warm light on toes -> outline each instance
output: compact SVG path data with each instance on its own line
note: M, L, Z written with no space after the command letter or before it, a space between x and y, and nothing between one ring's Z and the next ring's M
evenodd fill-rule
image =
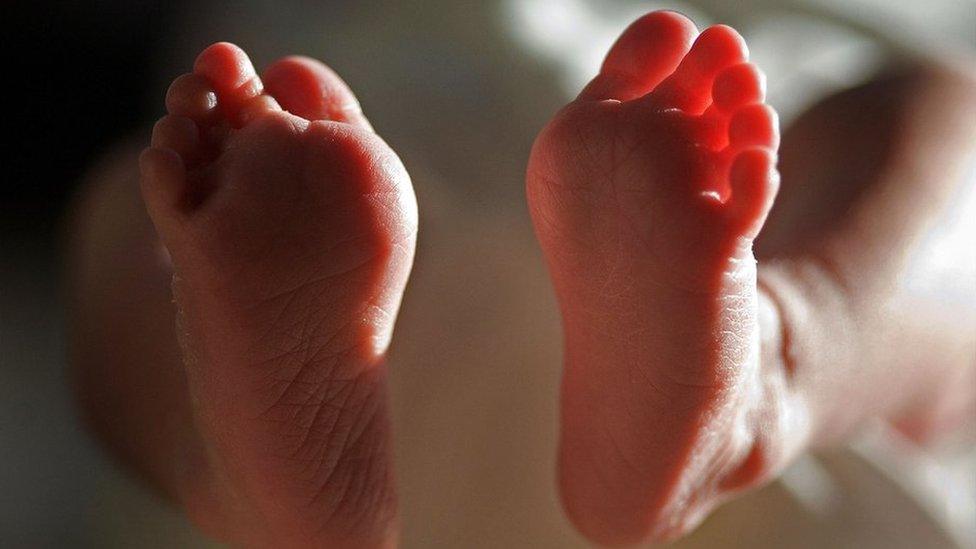
M651 90L675 69L690 47L697 33L694 23L682 15L675 12L660 11L649 14L635 21L620 37L607 55L600 72L618 72L640 79L646 92Z
M778 184L774 155L768 149L752 149L740 153L735 159L731 167L729 178L732 193L728 203L730 208L729 213L740 230L750 237L754 237L761 227L776 192Z
M719 66L724 68L740 60L746 60L749 56L749 50L744 40L736 30L726 25L713 25L702 32L692 49L693 53L697 48L698 52L694 59L701 69L706 69Z
M236 45L225 42L221 42L212 45L203 51L197 58L194 64L194 72L204 76L222 91L233 90L240 87L256 76L254 68L250 60L244 51Z
M778 118L776 112L766 104L755 104L741 108L732 118L729 125L729 144L736 149L755 146L774 148L778 147Z
M652 94L653 102L662 107L674 107L683 111L697 114L702 112L711 101L713 83L720 73L728 67L744 63L748 57L748 50L743 39L735 30L723 25L711 26L701 33L675 71Z
M731 67L723 71L716 79L712 92L713 102L716 106L724 111L729 112L742 105L762 102L765 97L765 76L753 63L743 63Z

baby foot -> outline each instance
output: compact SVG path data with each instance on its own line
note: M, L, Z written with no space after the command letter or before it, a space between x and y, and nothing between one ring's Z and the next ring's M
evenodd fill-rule
M533 220L551 272L563 316L565 356L561 409L560 488L569 515L584 534L599 542L613 544L674 537L694 525L724 492L757 483L766 472L764 442L752 429L761 392L759 381L756 266L751 247L771 206L779 182L774 163L778 139L776 114L764 102L762 73L749 62L745 41L729 26L713 26L699 34L691 21L674 12L655 12L629 26L610 51L597 78L542 131L533 148L527 175L527 194Z
M142 190L148 210L174 265L174 288L187 377L203 448L201 463L186 474L185 503L195 521L213 533L247 545L379 545L393 542L396 512L386 409L384 355L412 261L418 215L410 180L396 155L370 129L349 89L326 66L306 58L284 58L259 79L245 53L232 44L217 43L199 54L193 72L175 79L166 97L168 112L154 127L152 145L141 155ZM221 532L221 523L237 525L237 533Z

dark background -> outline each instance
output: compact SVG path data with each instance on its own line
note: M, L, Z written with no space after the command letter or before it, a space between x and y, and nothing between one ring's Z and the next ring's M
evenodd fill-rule
M70 2L19 2L3 7L4 30L2 60L5 69L8 104L3 155L6 177L0 189L0 216L5 230L53 228L60 213L83 171L97 153L122 134L135 130L143 119L147 99L146 88L156 40L169 19L180 10L181 2L100 2L75 0Z
M59 286L64 211L87 168L110 143L141 128L147 118L149 101L146 82L160 31L181 7L182 2L6 2L0 13L4 35L0 40L6 102L0 185L0 547L98 547L89 519L100 503L90 500L104 474L103 457L73 419L72 401L65 382Z

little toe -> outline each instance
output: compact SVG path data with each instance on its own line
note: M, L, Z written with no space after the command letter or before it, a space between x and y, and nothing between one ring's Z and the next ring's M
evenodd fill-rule
M349 87L334 71L324 64L314 59L302 56L291 56L279 60L265 70L262 79L269 94L275 97L284 109L297 116L310 120L330 120L360 125L371 130L369 123L363 114L359 102Z
M172 83L168 89L165 100L167 111L171 114L190 118L198 122L203 122L211 119L217 108L217 96L212 86L206 78L197 74L189 73L177 77Z
M775 167L776 160L773 152L764 148L756 148L743 151L734 158L729 174L729 181L731 189L731 195L725 205L727 218L734 231L748 238L754 238L760 231L777 192L780 178Z
M195 122L188 117L175 115L167 115L158 120L152 131L151 146L154 148L169 149L177 153L181 158L184 164L190 164L197 158L200 144L199 130Z
M760 103L743 106L731 117L728 131L729 147L732 152L737 152L748 148L759 147L776 150L779 144L778 117L776 111L769 106Z
M225 42L220 42L210 46L200 53L194 64L194 73L205 77L215 90L221 110L233 125L240 126L238 116L243 106L263 93L263 85L246 53L238 46Z
M753 63L742 63L726 68L716 77L712 90L712 97L713 105L722 111L728 113L732 112L744 105L763 102L765 98L765 76Z
M186 178L186 170L182 159L176 151L168 148L149 147L142 152L139 159L140 175L140 185L147 209L153 220L163 233L167 232L166 227L172 226L172 222L179 212L178 206L184 193Z
M604 61L599 74L581 93L581 98L601 100L606 99L629 100L646 94L671 74L688 52L697 33L697 29L693 22L683 15L672 11L657 11L646 15L637 20L626 29L611 48Z
M657 106L665 108L677 108L684 111L697 114L703 112L710 103L713 83L718 75L726 68L746 62L748 55L748 49L744 40L733 28L723 25L715 25L702 32L675 71L652 92L649 97Z

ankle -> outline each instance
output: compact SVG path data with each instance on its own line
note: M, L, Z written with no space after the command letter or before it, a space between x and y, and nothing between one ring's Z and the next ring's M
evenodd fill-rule
M740 434L737 438L735 457L727 464L718 487L720 496L752 489L763 485L774 478L799 454L806 448L809 438L809 415L806 404L793 389L791 380L794 360L790 353L790 332L787 326L783 326L779 305L760 284L758 295L758 317L760 325L760 349L754 377L743 381L743 413L735 423L735 428Z
M760 301L761 369L767 391L778 395L763 407L780 406L793 410L786 415L793 415L791 430L806 433L794 453L799 453L805 446L836 440L853 428L845 411L848 405L831 396L832 389L849 382L842 379L824 379L824 371L843 372L849 368L825 368L825 365L850 365L860 363L867 359L862 330L863 308L848 285L842 273L829 261L812 254L808 257L768 262L759 273L758 280Z

